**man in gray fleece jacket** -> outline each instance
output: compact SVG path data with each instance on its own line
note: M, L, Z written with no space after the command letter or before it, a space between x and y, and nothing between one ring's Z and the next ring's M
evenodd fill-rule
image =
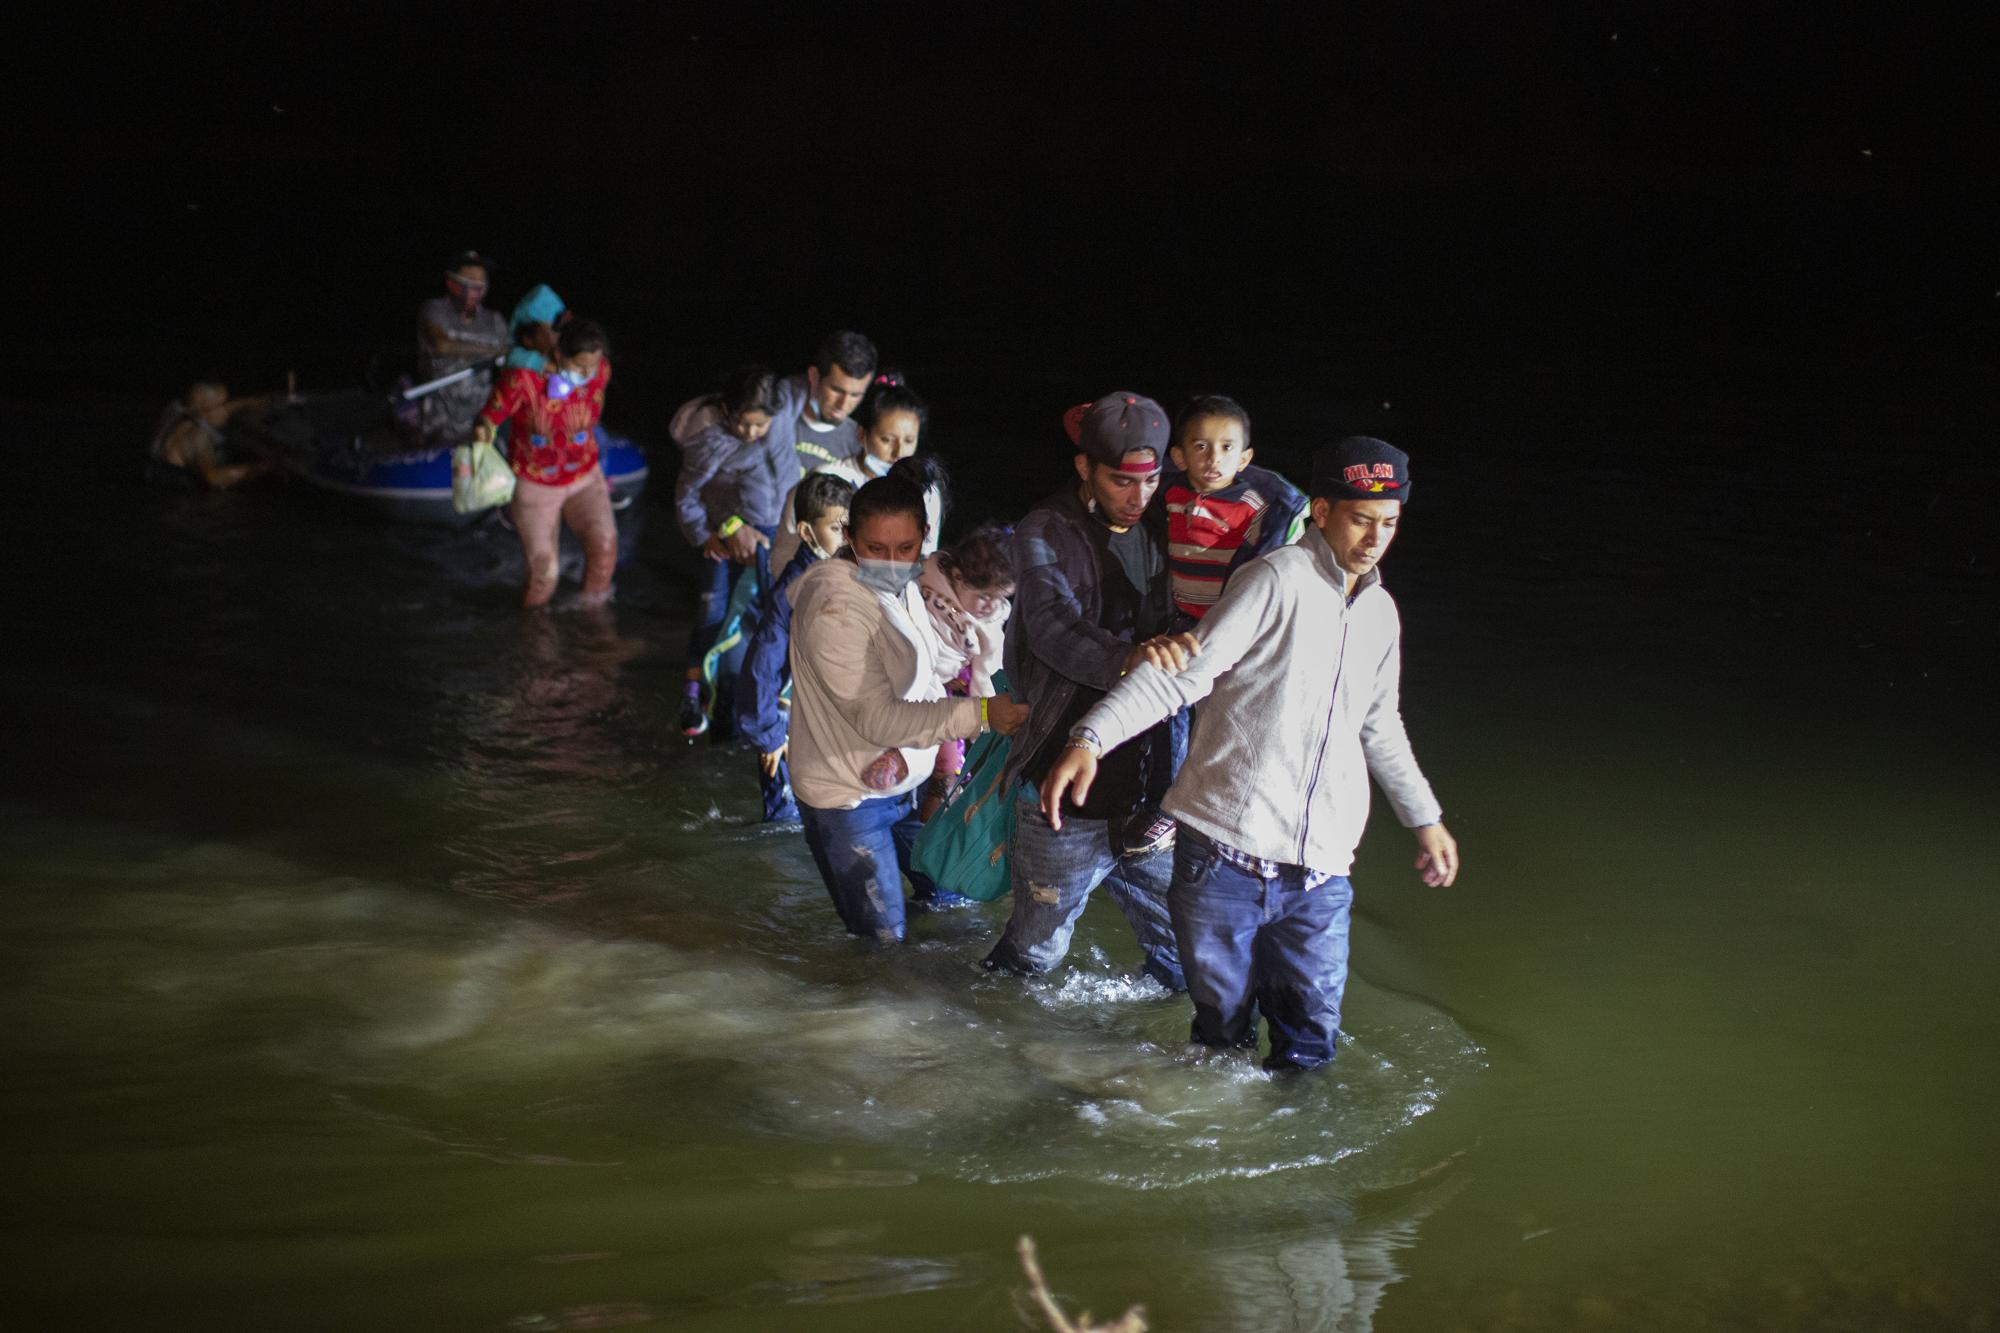
M1192 1039L1207 1048L1255 1050L1258 1011L1270 1025L1269 1069L1313 1068L1333 1059L1346 973L1351 888L1347 876L1366 821L1371 774L1417 841L1416 868L1432 886L1450 885L1458 872L1458 850L1411 749L1399 708L1400 621L1376 567L1394 535L1410 487L1406 454L1380 440L1352 437L1321 448L1312 473L1311 530L1302 541L1243 566L1194 635L1199 649L1178 673L1153 663L1137 667L1070 729L1068 747L1041 784L1042 812L1059 827L1064 798L1086 799L1103 755L1179 709L1203 700L1186 762L1162 807L1180 823L1168 908L1195 1012Z

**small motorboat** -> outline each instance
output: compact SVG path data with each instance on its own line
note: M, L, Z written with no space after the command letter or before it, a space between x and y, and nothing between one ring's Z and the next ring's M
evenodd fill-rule
M452 505L451 449L443 447L412 447L410 433L398 420L382 395L359 389L283 406L262 414L244 413L230 428L280 452L289 471L300 480L378 515L399 521L446 526L466 526L493 511L459 514ZM598 427L600 459L615 509L626 509L643 492L649 472L646 456L632 441Z

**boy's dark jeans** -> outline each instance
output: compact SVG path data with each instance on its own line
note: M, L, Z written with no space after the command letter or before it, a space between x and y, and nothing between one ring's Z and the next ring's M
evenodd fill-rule
M756 589L771 586L772 574L767 546L757 548L754 565L742 565L730 560L712 561L702 558L703 571L697 578L698 597L690 632L688 661L698 667L724 631L730 605L740 579L754 573ZM775 536L775 528L757 527L768 538Z
M791 786L788 757L779 759L775 775L765 773L760 757L757 764L757 774L762 796L764 822L796 822L802 817Z

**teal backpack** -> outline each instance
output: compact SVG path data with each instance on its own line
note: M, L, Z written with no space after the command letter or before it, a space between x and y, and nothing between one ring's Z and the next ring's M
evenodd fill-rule
M1017 819L1012 789L1002 790L1001 783L1011 750L1011 738L990 732L978 738L968 750L962 785L949 804L936 813L917 838L912 851L911 868L931 879L939 887L982 901L992 901L1008 894L1011 885L1007 849ZM996 693L1006 691L1005 677L995 674Z

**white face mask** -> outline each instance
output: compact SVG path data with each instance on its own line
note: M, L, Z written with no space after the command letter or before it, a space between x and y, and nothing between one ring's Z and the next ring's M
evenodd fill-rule
M920 571L920 562L869 559L856 557L857 576L864 585L887 596L899 598L917 578Z

